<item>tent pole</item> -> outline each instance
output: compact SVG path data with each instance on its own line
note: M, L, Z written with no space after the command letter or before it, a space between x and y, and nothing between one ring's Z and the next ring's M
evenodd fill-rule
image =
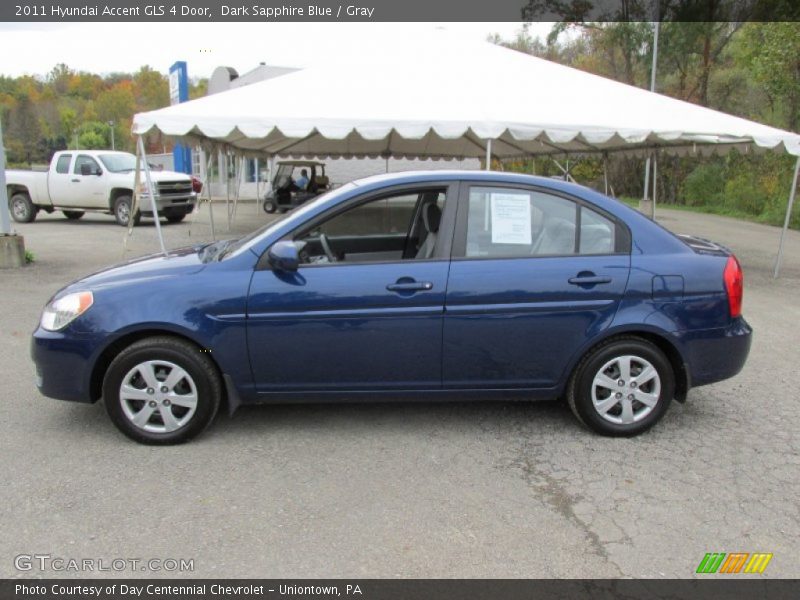
M605 194L607 197L609 192L608 175L608 153L604 151L603 156L603 163L604 185Z
M211 189L210 180L207 186L207 199L209 206L209 211L212 241L216 241L215 230L215 226L213 212L213 205ZM213 158L213 153L210 153L208 163L210 171ZM218 167L220 166L219 157L219 152L217 156L217 161ZM221 177L220 173L217 174Z
M485 170L491 170L492 143L492 139L488 139L486 149L486 161Z
M650 156L648 155L645 166L644 191L643 190L642 207L644 208L646 202L649 196L650 178ZM653 217L652 212L652 208L651 206L650 215L647 216Z
M657 161L658 155L656 150L653 154L653 178L652 201L652 219L655 220L656 214L657 188L657 182L658 184L657 175L657 165L658 165Z
M231 222L230 195L230 175L229 154L227 150L224 156L225 170L226 192L226 204L227 226L227 231L230 232ZM234 169L235 171L235 164Z
M233 208L233 220L235 221L236 216L238 207L238 202L240 198L240 195L242 180L245 170L245 157L241 156L239 159L239 172L237 180L237 184L234 203Z
M138 138L138 147L144 167L145 176L151 204L151 209L155 223L157 233L162 251L166 257L168 254L165 245L158 212L158 188L153 184L150 170L141 134ZM135 213L131 212L129 219L132 221Z
M200 176L203 186L207 189L211 187L210 174L212 165L213 155L212 153L206 154L205 150L201 148L199 149L200 159ZM192 229L198 213L200 212L202 201L202 189L201 192L198 196L196 205L192 213L189 223L189 238L192 234Z
M783 255L785 236L788 229L791 217L793 206L796 196L798 181L798 175L800 172L800 157L798 157L796 161L792 185L788 202L785 219L780 238L779 247L774 269L774 278L778 278Z
M136 214L139 204L139 192L141 180L141 159L137 143L135 170L134 185L131 200L131 216ZM126 233L123 239L123 248L122 259L124 259L127 252L127 242L133 231L133 218L129 218L129 221Z

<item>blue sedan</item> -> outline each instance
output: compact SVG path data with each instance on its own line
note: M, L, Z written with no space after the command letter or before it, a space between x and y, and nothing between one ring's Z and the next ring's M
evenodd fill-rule
M88 276L59 291L46 306L31 344L39 390L48 397L83 402L102 400L112 421L126 435L141 443L170 444L188 440L207 428L221 407L232 413L240 404L379 399L564 399L580 422L602 435L631 436L647 430L663 416L672 400L684 401L690 388L730 378L741 370L749 353L752 330L742 316L743 274L737 259L726 248L699 238L678 237L619 202L578 185L520 174L466 171L438 171L379 176L353 182L324 195L247 236L141 258Z

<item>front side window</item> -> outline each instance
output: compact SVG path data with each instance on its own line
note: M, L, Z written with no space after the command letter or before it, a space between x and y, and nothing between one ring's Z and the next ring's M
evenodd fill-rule
M72 154L64 154L58 157L56 168L56 172L60 174L67 174L69 171L69 167L71 159Z
M90 166L90 172L95 173L99 172L100 168L97 162L91 157L87 155L79 155L76 159L75 164L73 171L75 175L76 174L80 175L82 172L82 165L86 164Z
M334 262L375 262L434 258L446 193L444 189L403 192L382 197L359 204L340 213L299 233L294 239L305 243L304 249L306 262L315 264Z
M492 258L544 256L561 256L579 254L598 254L613 253L615 248L615 226L613 222L595 211L566 198L539 191L493 187L472 187L469 195L464 256L475 258L483 257Z

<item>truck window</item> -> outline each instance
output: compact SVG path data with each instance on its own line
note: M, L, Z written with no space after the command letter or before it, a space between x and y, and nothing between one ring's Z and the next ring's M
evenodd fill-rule
M69 171L69 166L71 159L72 154L62 154L57 161L56 168L56 172L60 174L67 174Z
M99 164L91 157L87 155L78 155L75 162L73 173L80 175L81 173L81 167L84 163L90 165L92 174L100 171Z

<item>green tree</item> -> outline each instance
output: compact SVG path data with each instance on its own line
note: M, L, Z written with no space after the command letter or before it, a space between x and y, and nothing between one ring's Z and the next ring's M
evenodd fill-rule
M800 35L797 23L781 22L750 23L745 26L739 50L738 57L751 71L756 81L764 87L778 122L787 129L797 131L800 127Z

